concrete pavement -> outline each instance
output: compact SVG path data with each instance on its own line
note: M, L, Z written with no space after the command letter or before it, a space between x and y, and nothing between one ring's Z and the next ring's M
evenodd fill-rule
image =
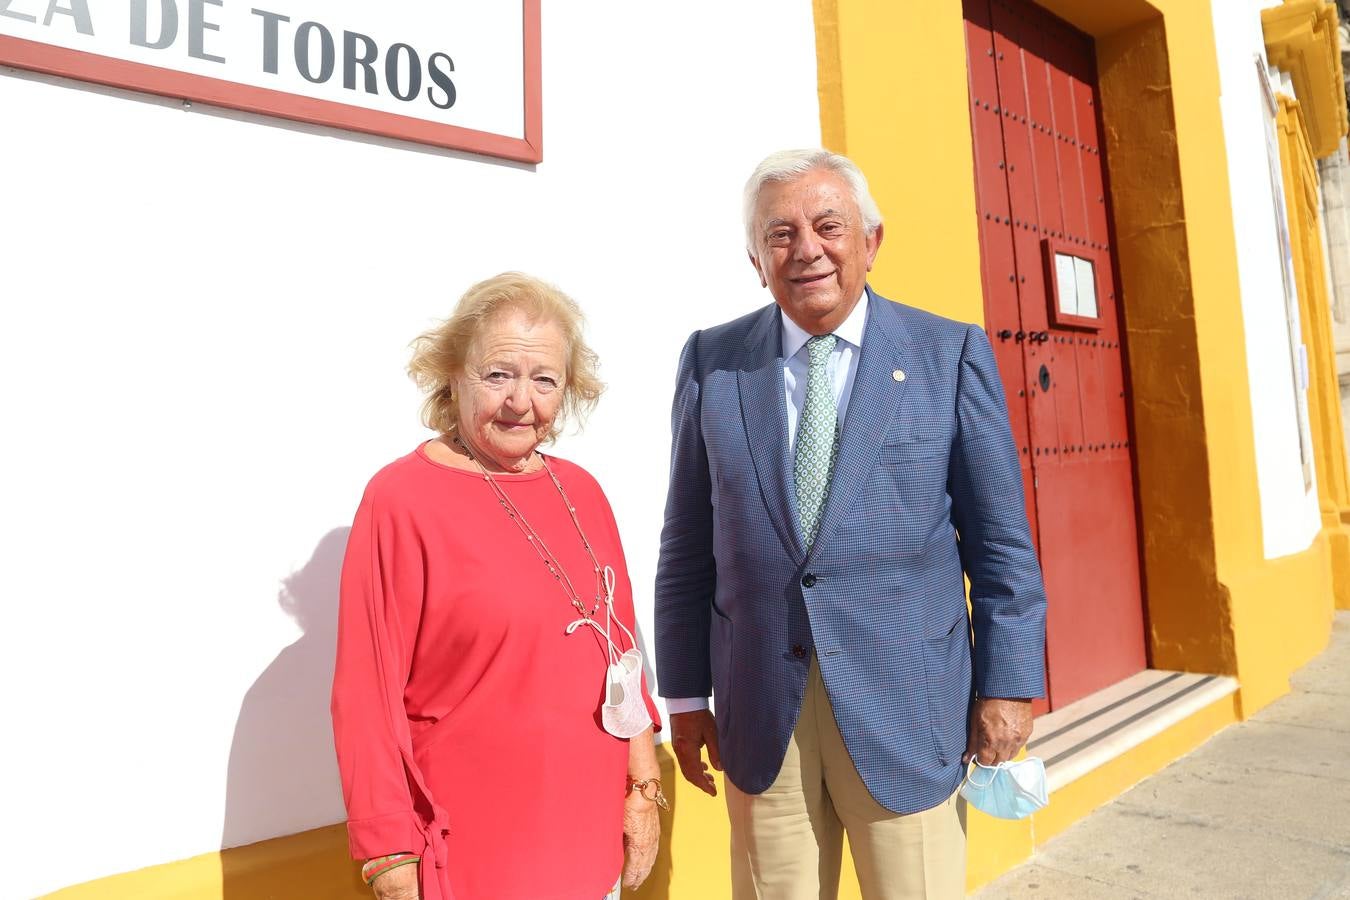
M1011 898L1114 900L1126 898L1219 898L1235 900L1350 900L1350 612L1339 612L1328 649L1293 676L1291 693L1246 721L1227 728L1199 748L1138 785L1048 842L1031 860L973 895L980 900Z

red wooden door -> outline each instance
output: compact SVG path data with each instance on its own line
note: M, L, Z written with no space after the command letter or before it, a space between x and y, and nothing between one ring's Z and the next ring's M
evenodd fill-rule
M1047 624L1048 705L1055 709L1141 670L1146 666L1134 479L1127 414L1125 366L1098 117L1095 54L1092 39L1027 0L964 0L972 126L986 321L1004 383L1014 435L1021 457L1027 508L1044 571L1049 604Z

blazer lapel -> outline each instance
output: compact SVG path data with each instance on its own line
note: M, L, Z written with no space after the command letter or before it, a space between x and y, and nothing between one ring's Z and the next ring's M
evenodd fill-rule
M904 372L908 337L891 302L875 294L869 286L866 298L869 303L868 317L860 357L851 392L827 499L811 556L845 520L875 465L881 442L900 410L907 382L896 378L895 372Z
M805 549L797 526L798 512L795 493L790 484L790 467L787 451L787 431L779 311L777 305L770 305L764 311L746 339L745 363L738 372L738 379L742 417L763 499L778 536L790 555L799 562L805 555Z

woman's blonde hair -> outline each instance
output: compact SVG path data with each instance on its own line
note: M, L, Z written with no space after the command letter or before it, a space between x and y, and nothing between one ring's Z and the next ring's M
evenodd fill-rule
M455 393L455 382L463 373L471 347L485 326L496 317L514 311L523 311L534 322L556 322L564 335L567 366L564 377L563 400L546 441L553 440L574 416L579 426L596 404L604 387L598 376L598 357L583 339L584 317L575 301L556 288L530 275L509 271L477 283L465 291L450 318L412 341L413 354L407 371L426 396L422 406L422 421L427 427L442 434L453 435L458 431L458 397Z

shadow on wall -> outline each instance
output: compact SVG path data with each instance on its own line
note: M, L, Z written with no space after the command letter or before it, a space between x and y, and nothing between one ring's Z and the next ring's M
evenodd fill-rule
M227 796L221 847L228 848L222 855L223 900L370 900L372 894L359 877L359 866L348 856L340 785L332 739L329 703L335 655L340 568L350 529L343 526L326 533L306 565L284 581L277 602L303 632L259 676L245 696L236 725L228 765ZM670 897L672 815L661 812L661 848L654 868L641 890L623 895L638 900L666 900ZM678 770L667 744L656 747L664 790L673 804L680 788ZM316 820L340 823L315 829ZM294 835L281 841L266 840L277 835Z
M350 528L333 529L321 539L308 562L284 581L277 598L278 606L295 621L303 634L276 657L246 693L235 728L228 765L226 802L221 847L231 848L310 830L319 822L339 822L345 818L332 739L329 703L335 654L340 570ZM223 899L230 900L311 896L342 897L349 882L353 898L370 896L346 852L345 827L317 830L280 844L267 843L222 854ZM292 894L285 885L285 871L331 873L335 884L324 884L317 893Z

